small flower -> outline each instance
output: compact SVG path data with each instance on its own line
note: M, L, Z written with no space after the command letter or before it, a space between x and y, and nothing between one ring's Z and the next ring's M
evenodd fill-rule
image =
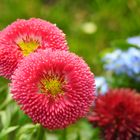
M43 20L39 19L32 18L28 20L25 20L21 19L14 22L3 30L0 34L0 65L1 63L0 67L2 67L0 70L0 74L1 76L5 76L7 78L11 78L11 76L13 73L17 65L21 59L27 56L31 53L36 51L39 49L43 49L50 48L54 50L60 49L61 50L68 50L67 44L66 42L64 33L53 24ZM4 74L6 70L8 74Z
M95 77L96 93L98 97L99 94L105 94L108 90L108 85L106 79L103 77Z
M116 89L114 90L110 90L104 95L100 95L96 101L95 104L95 106L92 113L88 117L89 121L94 125L94 124L102 128L103 129L103 133L106 140L134 140L134 138L139 138L140 136L140 107L139 109L140 103L140 95L135 92L134 90L126 89Z
M20 63L18 68L16 69L12 78L12 90L13 98L17 101L21 108L26 114L30 116L35 123L39 123L43 126L52 129L56 129L63 128L74 122L78 119L86 115L94 99L95 88L94 83L94 77L86 63L80 58L74 54L66 51L54 51L48 50L42 51L41 49L38 53L34 53L27 57Z
M123 60L120 59L120 58L122 55L122 51L119 49L115 50L114 52L106 54L104 58L103 57L103 62L105 62L104 68L108 71L113 71L117 74L119 74L125 72L125 70L123 66Z
M130 44L135 45L139 47L140 47L140 36L133 36L135 37L131 37L127 39L127 42Z
M140 81L140 50L136 48L130 47L127 51L115 50L114 52L110 53L107 54L103 59L103 60L105 64L104 63L104 68L108 71L110 71L118 75L123 74L128 76L137 81Z

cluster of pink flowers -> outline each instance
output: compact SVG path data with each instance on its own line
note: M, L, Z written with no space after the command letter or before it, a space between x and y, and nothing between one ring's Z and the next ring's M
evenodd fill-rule
M85 116L87 113L94 100L95 88L94 76L90 69L83 59L72 53L68 51L68 47L65 35L62 31L53 24L43 20L33 18L28 20L18 20L7 27L1 31L0 36L0 75L11 80L11 92L15 101L19 104L21 108L35 123L39 123L43 126L50 129L57 129L64 128L70 124L73 123L80 118Z

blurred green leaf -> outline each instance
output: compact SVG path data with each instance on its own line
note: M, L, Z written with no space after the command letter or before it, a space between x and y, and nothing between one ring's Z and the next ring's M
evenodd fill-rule
M3 128L7 128L9 126L10 122L10 115L9 117L6 111L0 111L1 122L3 127Z
M1 103L0 108L1 109L5 107L8 103L10 103L11 100L12 102L12 98L10 93L9 92L9 88L7 89L8 91L6 94L6 97L3 103Z
M1 122L4 128L6 128L10 126L10 123L13 116L17 111L17 109L18 109L16 105L12 102L13 103L11 103L7 106L5 110L1 111L0 110L0 114Z
M19 108L18 106L19 110L17 114L18 118L19 118L18 121L19 125L21 125L21 126L32 122L30 118L21 110L20 111L20 106Z
M16 139L19 140L25 140L23 139L27 136L25 135L29 136L36 132L39 127L39 125L30 124L26 124L24 125L18 129L17 133L16 134Z
M112 41L111 46L115 49L120 49L125 51L126 50L130 47L138 47L135 45L133 45L126 42L128 41L124 40L114 40L116 41Z
M67 140L78 140L76 139L85 140L90 140L93 136L94 133L94 139L95 138L99 139L98 138L98 133L96 136L95 133L98 131L90 125L87 121L86 119L81 119L80 121L75 124L70 126L71 127L66 128L67 130Z
M0 92L3 92L6 88L7 90L7 85L2 85L0 88Z
M58 140L58 136L55 134L47 134L46 139L49 140ZM65 140L63 138L60 140Z
M10 81L0 76L0 87L5 86L3 85L8 85L9 82Z
M76 140L81 140L81 137L79 133L77 133L77 137Z
M19 127L17 126L10 126L12 127L4 128L3 128L0 134L0 139L4 139L2 138L4 137L13 131L14 131Z
M89 140L101 140L100 135L100 129L98 128L92 128L95 130L91 132L93 132L92 135L91 139Z

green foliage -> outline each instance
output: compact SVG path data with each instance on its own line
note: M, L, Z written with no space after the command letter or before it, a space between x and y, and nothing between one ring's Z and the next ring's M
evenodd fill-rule
M129 47L137 47L137 46L127 43L128 42L122 39L121 39L119 40L112 41L111 45L114 49L114 50L119 48L120 49L125 51L128 50Z
M75 52L86 60L96 75L101 74L102 70L101 62L99 61L98 56L101 55L102 51L110 46L110 41L118 39L125 39L130 36L138 35L140 30L140 21L139 14L140 0L108 0L110 1L102 0L87 0L86 2L83 0L78 0L74 1L68 0L35 0L37 1L31 0L0 0L0 29L2 29L9 24L14 21L18 18L22 18L39 17L57 24L57 26L63 30L67 36L68 43L70 47L70 50ZM93 24L97 29L90 34L83 30L83 26L86 22Z
M2 129L0 135L0 139L4 140L5 139L6 140L8 138L6 138L9 133L17 129L19 127L17 126L10 126L12 127L4 128Z
M140 88L139 84L140 84L138 81L136 81L124 74L120 74L119 76L111 73L108 73L107 78L107 82L108 80L109 87L114 88L129 88L134 89L140 92Z

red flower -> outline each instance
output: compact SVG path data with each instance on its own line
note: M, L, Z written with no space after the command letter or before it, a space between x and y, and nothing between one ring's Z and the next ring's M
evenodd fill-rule
M80 58L74 54L64 51L53 51L49 50L41 51L41 50L37 53L31 54L30 56L25 58L19 65L19 66L15 71L14 75L12 77L12 90L13 98L20 104L21 108L26 114L30 116L35 123L41 123L45 127L50 129L54 129L63 128L74 122L78 119L86 115L87 112L93 101L95 89L94 88L94 77L86 63Z
M40 19L36 19L32 18L33 19L26 20L20 19L22 20L18 20L7 27L2 31L0 33L0 65L1 69L0 70L0 74L1 76L5 76L6 78L10 78L16 67L18 63L23 57L27 56L31 53L37 51L37 49L42 49L51 48L54 50L60 49L61 50L67 50L68 48L66 42L64 33L54 25L46 21ZM7 74L5 74L5 71L7 71Z
M140 137L140 95L135 92L134 90L126 89L114 89L116 90L112 90L108 91L106 95L98 96L100 97L96 100L95 107L92 113L91 114L88 118L90 122L94 125L96 125L102 128L105 136L106 140L133 140Z

